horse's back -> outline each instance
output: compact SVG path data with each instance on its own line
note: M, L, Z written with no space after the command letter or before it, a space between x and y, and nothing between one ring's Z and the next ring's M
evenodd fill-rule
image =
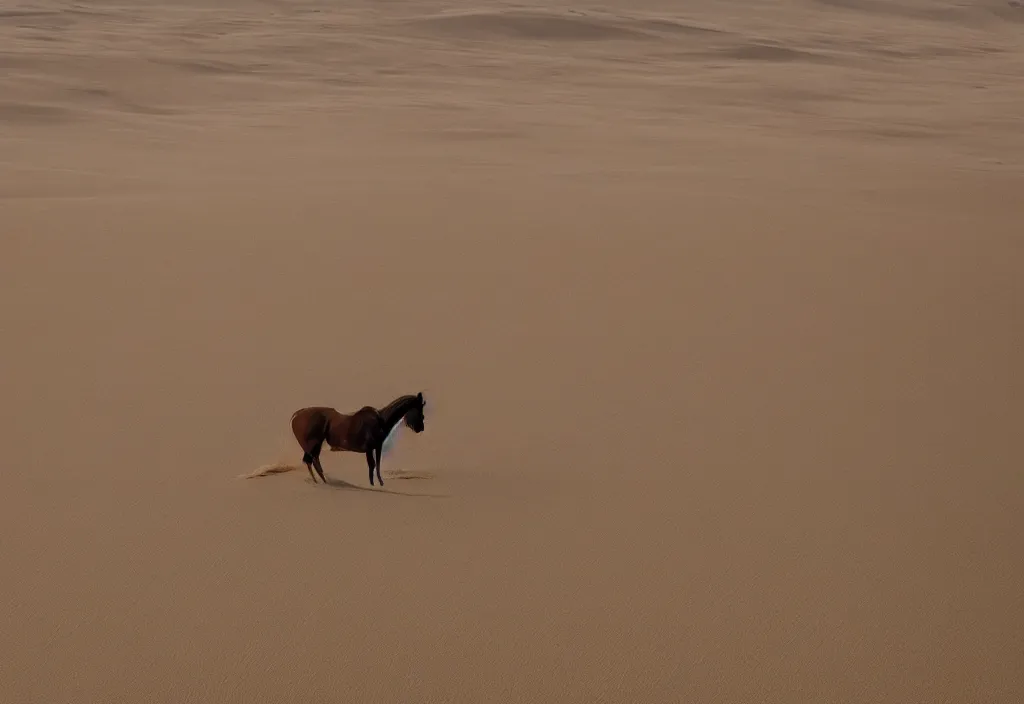
M293 425L302 422L307 421L312 418L321 417L326 417L332 413L337 413L337 411L331 407L317 406L312 406L299 409L292 414L291 421Z
M328 425L331 414L338 414L334 408L319 406L310 406L298 410L291 416L291 425L293 433L300 443L323 433Z
M307 450L325 439L333 449L347 448L352 449L375 445L383 440L383 418L375 407L367 405L350 414L342 414L332 407L318 406L305 407L292 414L291 424L293 433L300 444Z

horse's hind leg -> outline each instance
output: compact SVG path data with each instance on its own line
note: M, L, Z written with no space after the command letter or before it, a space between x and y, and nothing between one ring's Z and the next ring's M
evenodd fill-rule
M322 468L318 454L313 457L313 463L316 470L322 480L326 485L327 481Z
M309 471L314 483L316 483L316 478L312 471L314 467L322 480L327 483L326 479L319 461L319 457L323 443L323 439L310 446L305 444L304 449L303 461L306 465ZM305 449L307 447L310 449Z
M316 476L314 473L312 465L313 459L312 455L308 452L303 454L303 461L307 468L315 485L316 482Z
M323 446L323 439L313 447L311 452L309 453L311 457L312 463L321 479L326 485L327 481L322 468L319 457Z

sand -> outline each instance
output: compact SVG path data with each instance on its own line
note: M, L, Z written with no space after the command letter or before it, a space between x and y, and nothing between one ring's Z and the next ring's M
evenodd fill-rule
M241 702L644 702L1017 704L1024 699L1024 374L1024 90L1024 9L998 0L825 0L561 3L282 0L67 2L24 0L0 8L0 328L4 345L0 402L0 701L11 704ZM291 412L309 404L352 410L423 390L427 400L426 433L403 433L384 464L384 487L369 487L363 456L324 452L328 486L312 484L288 428ZM299 464L299 471L238 478L274 463Z

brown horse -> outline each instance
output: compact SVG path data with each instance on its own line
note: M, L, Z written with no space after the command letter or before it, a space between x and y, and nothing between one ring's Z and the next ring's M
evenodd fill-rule
M381 487L383 482L380 472L381 457L383 446L403 419L408 427L418 434L424 430L424 413L425 403L422 393L402 396L379 410L371 406L365 406L351 414L342 414L333 408L320 406L303 408L292 414L291 423L292 431L304 453L303 460L315 484L314 466L322 481L327 482L319 458L324 442L328 445L331 451L347 451L364 453L369 467L369 482L373 485L374 469Z

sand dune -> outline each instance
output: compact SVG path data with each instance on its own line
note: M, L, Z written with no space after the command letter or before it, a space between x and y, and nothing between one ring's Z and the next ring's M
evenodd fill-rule
M0 7L0 323L4 338L0 484L0 703L113 702L822 702L1018 704L1024 697L1021 654L1024 527L1021 224L1024 214L1024 51L1019 3L838 0L568 3L277 0L93 1L20 0ZM362 455L324 452L327 485L311 483L289 430L288 415L306 404L355 409L426 389L426 432L403 434L383 460L384 487L369 487Z

